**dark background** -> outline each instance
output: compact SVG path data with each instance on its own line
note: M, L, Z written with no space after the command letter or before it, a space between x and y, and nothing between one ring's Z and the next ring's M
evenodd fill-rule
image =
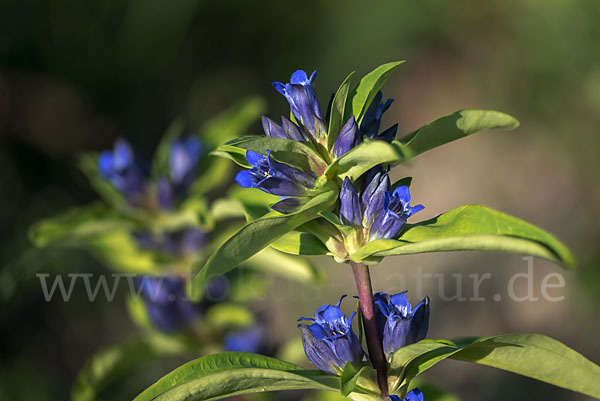
M597 341L600 292L599 250L600 192L599 171L600 75L600 4L596 0L390 1L313 1L293 2L113 0L97 1L62 0L50 1L0 0L0 302L0 400L65 400L74 376L90 353L127 336L133 329L122 303L87 302L83 288L75 288L74 302L44 302L35 272L103 272L103 268L82 251L31 251L25 232L34 221L96 198L74 163L80 151L107 149L118 136L126 136L148 157L173 117L183 115L190 124L201 122L248 94L264 95L272 118L287 112L285 101L269 85L274 80L286 81L294 69L319 70L317 87L323 103L352 69L361 75L387 61L406 59L385 88L384 95L396 99L385 121L400 123L400 133L407 133L435 118L462 108L493 108L515 115L523 124L515 132L478 135L427 153L395 175L413 175L413 198L427 207L420 218L430 217L464 203L482 203L523 218L559 235L575 251L579 269L570 273L536 259L534 282L538 298L541 280L552 271L563 274L567 287L550 292L566 298L562 302L516 302L506 298L506 287L511 275L526 271L526 262L516 255L447 254L390 258L375 271L375 287L390 291L409 288L416 302L413 274L420 265L428 273L444 272L447 295L457 292L451 275L491 272L494 278L481 287L484 302L443 302L433 279L427 284L433 307L430 337L439 338L531 331L552 335L600 363L600 348ZM466 400L584 400L583 396L491 369L451 361L431 370L427 377ZM353 291L346 268L323 260L329 269L330 287L313 293L283 283L273 292L273 334L290 339L296 334L294 320L324 302L333 302L332 293ZM473 289L465 282L463 292L470 297ZM492 297L499 292L505 297L497 303Z

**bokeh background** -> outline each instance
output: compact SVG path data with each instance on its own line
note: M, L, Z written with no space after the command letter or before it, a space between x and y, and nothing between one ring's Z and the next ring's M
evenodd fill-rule
M599 363L600 297L600 169L600 4L597 0L377 1L284 2L116 0L94 1L0 0L0 400L66 400L74 377L86 358L99 348L125 338L133 329L122 302L87 302L84 288L75 288L72 302L45 302L35 273L107 272L85 252L57 250L33 251L26 235L31 223L97 197L74 164L80 151L108 149L116 138L123 135L149 156L173 117L182 116L191 123L201 122L247 94L260 94L268 101L268 115L286 114L287 104L269 85L274 80L285 81L295 69L320 70L316 86L324 104L350 70L362 74L387 61L407 59L385 87L384 95L396 99L385 121L400 123L400 133L408 133L435 118L462 108L492 108L513 114L522 122L518 130L477 135L429 152L393 174L413 176L412 198L427 206L420 218L431 217L461 204L480 203L519 216L559 235L575 251L579 268L571 273L536 259L533 281L537 302L516 302L508 299L506 289L511 275L527 271L527 263L518 255L462 253L390 258L375 269L374 287L391 291L408 289L413 301L428 292L432 297L431 338L442 338L530 331L552 335ZM586 397L504 372L450 361L433 368L426 377L465 400L582 400ZM283 338L296 337L295 319L309 314L323 302L336 302L338 293L354 292L347 268L322 259L330 278L325 289L309 289L280 282L262 308L271 323L271 336ZM420 267L424 273L444 273L443 288L447 297L457 293L456 274L463 279L463 296L473 296L470 274L490 272L493 277L481 286L482 302L444 301L437 280L425 279L423 293L417 295L414 274ZM547 273L562 273L566 287L550 292L565 299L552 303L540 298L540 285ZM528 285L521 279L516 292L524 295Z

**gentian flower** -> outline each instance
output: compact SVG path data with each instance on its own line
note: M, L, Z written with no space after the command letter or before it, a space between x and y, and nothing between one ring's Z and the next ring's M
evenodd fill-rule
M419 341L425 338L428 330L429 312L429 297L426 297L413 309L406 296L405 291L398 294L392 295L382 292L375 294L373 298L378 326L380 332L383 338L383 348L385 353L390 357L392 353L402 347Z
M180 138L174 141L171 147L169 158L170 179L174 186L183 190L187 190L195 178L195 170L202 154L203 147L201 141L195 136L189 136L187 139Z
M315 312L314 318L300 318L299 321L306 320L313 322L310 326L305 324L298 324L302 334L302 340L306 356L319 370L338 375L348 361L357 368L363 359L364 355L360 342L351 327L352 320L356 313L352 313L348 320L339 307L344 296L339 301L336 305L324 305Z
M417 388L415 388L407 393L406 397L402 400L401 400L399 396L395 395L390 395L389 397L390 401L422 401L424 400L423 393Z
M225 335L224 342L224 349L227 351L235 351L253 353L258 353L264 345L265 334L263 328L257 324L253 326L240 330L230 332Z
M370 240L394 238L398 235L404 226L408 217L424 209L424 206L420 204L412 207L410 205L411 198L408 186L400 186L394 190L393 194L386 192L384 196L383 208L383 212L379 213L375 219L371 228L369 238Z
M201 316L200 304L189 302L185 295L185 280L175 277L157 277L145 276L138 279L138 286L145 302L149 318L155 327L160 330L166 332L173 332L190 325Z
M351 116L341 129L337 139L334 145L333 152L335 158L338 158L342 156L350 150L355 147L359 144L362 138L358 131L358 127L355 120L354 116Z
M248 150L246 153L246 157L252 168L249 170L238 173L235 179L242 187L249 188L257 188L271 194L282 196L298 196L306 194L307 190L315 187L316 177L312 173L304 172L282 163L278 162L271 157L270 151L267 152L267 156Z
M308 132L312 134L313 138L318 139L322 137L327 131L321 116L320 107L314 88L314 82L317 72L316 70L308 77L305 71L298 70L291 75L290 83L273 82L274 88L284 96L290 105L291 110L296 120L304 126Z
M401 231L408 218L425 207L421 205L410 207L410 194L407 186L401 186L389 193L390 183L388 175L382 168L370 170L364 178L360 195L347 176L344 181L340 193L340 212L339 217L342 224L361 229L363 237L359 242L363 243L367 240L386 239L395 238Z
M269 118L263 115L261 118L264 132L268 137L287 139L303 142L308 141L308 139L301 128L299 127L293 122L286 118L282 116L282 126L279 125Z
M98 167L100 175L104 178L109 180L123 195L130 204L135 205L141 203L146 191L148 179L147 173L136 158L130 144L125 139L118 139L115 143L113 151L108 150L101 153L98 160Z

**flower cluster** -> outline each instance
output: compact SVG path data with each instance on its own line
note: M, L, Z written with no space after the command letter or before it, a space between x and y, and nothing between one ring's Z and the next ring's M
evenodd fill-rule
M336 139L331 149L328 148L329 109L323 116L315 89L316 70L308 77L305 71L299 70L293 73L289 83L274 82L272 86L288 100L294 121L283 117L281 126L266 116L262 116L262 126L267 137L304 142L323 158L323 162L327 163L341 157L366 139L387 141L389 144L396 136L397 124L380 133L381 118L392 102L391 98L383 102L381 91L376 94L359 125L355 116L350 116L336 135ZM238 174L236 181L243 187L260 189L268 193L288 197L307 196L314 187L317 171L303 172L273 159L269 151L264 156L248 150L246 156L251 169Z
M187 298L185 289L186 283L184 278L172 276L142 276L137 279L137 287L144 302L149 320L155 328L163 332L172 333L191 328L198 323L210 304L205 300L193 302ZM239 351L257 353L264 349L265 341L264 329L259 323L251 326L227 332L223 339L223 348L227 351ZM218 279L208 283L205 293L210 294L212 299L225 299L227 288L223 286L223 281Z
M157 182L153 184L148 168L148 164L135 154L130 144L124 139L118 139L115 143L113 150L107 150L101 153L98 160L98 169L101 177L111 182L131 206L138 207L149 207L156 204L162 209L169 210L175 208L177 198L184 198L196 177L196 170L203 152L203 146L199 139L193 135L186 138L177 138L171 145L168 161L169 171L167 176L158 177ZM153 185L157 185L156 191L152 191Z
M342 185L340 196L340 204L339 217L342 224L355 228L353 235L346 239L346 248L350 251L356 250L367 242L379 239L392 239L398 236L410 216L424 209L423 205L410 206L411 196L408 186L402 185L392 190L388 174L381 168L374 168L367 173L364 179L359 193L352 182L346 177Z
M339 308L345 294L336 305L322 305L315 313L314 318L300 318L299 321L306 320L314 322L310 325L302 324L298 325L302 335L302 340L306 356L318 369L333 374L340 374L347 362L358 369L364 361L366 356L359 340L352 328L352 320L356 313L352 313L348 319ZM383 348L389 359L396 350L419 341L425 338L427 333L429 316L429 298L427 297L413 309L404 292L392 295L382 292L375 294L374 300L378 329L383 341ZM422 395L418 389L408 394L406 400L422 400ZM390 396L392 400L400 400L395 396Z

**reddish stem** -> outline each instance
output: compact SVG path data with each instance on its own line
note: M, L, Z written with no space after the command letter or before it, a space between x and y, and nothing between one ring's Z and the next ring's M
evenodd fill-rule
M377 373L377 381L383 397L388 396L387 373L387 367L380 334L378 331L374 308L372 286L368 266L359 263L351 262L359 296L362 315L368 351L371 362Z

